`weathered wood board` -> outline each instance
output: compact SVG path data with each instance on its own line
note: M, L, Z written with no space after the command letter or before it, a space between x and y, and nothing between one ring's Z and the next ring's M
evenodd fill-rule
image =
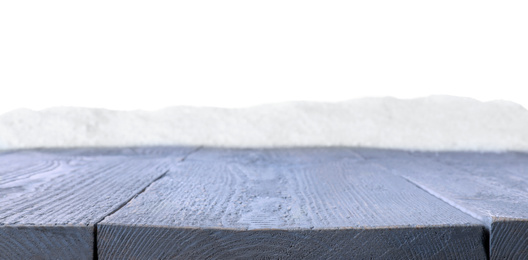
M431 193L463 211L483 221L487 226L490 233L490 258L495 259L528 259L528 155L521 153L488 153L454 152L432 153L415 153L375 150L357 150L369 161L374 162L385 167L394 173L404 177Z
M402 151L350 148L309 148L241 149L205 148L195 153L195 147L130 147L132 148L19 150L0 153L0 259L90 259L97 252L102 259L153 258L243 258L268 256L274 258L386 258L390 259L429 258L484 258L489 245L491 259L527 259L528 252L528 155L523 153L414 153ZM491 234L489 241L482 227L486 225Z
M100 259L195 259L278 258L297 259L301 258L324 259L356 258L399 259L485 259L484 230L481 222L460 211L383 168L358 159L357 155L325 162L324 153L319 153L315 163L286 163L306 160L296 152L280 152L274 155L272 150L261 152L252 149L252 160L229 158L219 150L202 150L192 155L185 162L171 168L171 172L152 184L142 193L98 224L98 251Z
M90 259L94 256L95 242L95 224L127 202L153 182L167 172L169 164L165 158L155 158L147 156L132 156L127 152L121 153L117 151L111 154L103 155L96 152L92 154L73 149L63 154L47 151L22 151L3 153L0 157L0 259ZM195 148L172 148L170 161L181 159Z

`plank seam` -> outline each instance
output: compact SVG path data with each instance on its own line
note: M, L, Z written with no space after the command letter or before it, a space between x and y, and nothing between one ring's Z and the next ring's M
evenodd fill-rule
M412 184L418 188L435 197L436 198L441 200L446 203L465 214L470 216L480 221L486 229L492 228L488 225L487 221L480 216L474 212L465 208L450 200L431 190L426 187L419 184L403 176L399 176L408 182Z
M476 214L471 211L466 209L459 205L443 197L435 192L430 190L411 180L403 176L398 176L405 180L413 185L438 199L443 201L449 205L465 214L470 216L480 221L483 225L483 239L482 237L483 246L486 252L487 258L489 260L490 252L490 233L491 227L482 219ZM395 175L397 174L392 174Z
M470 216L480 221L483 225L483 235L482 242L486 253L487 259L490 259L491 251L490 253L491 235L491 223L492 221L484 219L476 213L448 199L420 184L412 181L404 176L397 174L393 172L387 167L379 163L373 162L369 159L359 153L355 153L366 162L369 162L385 169L394 176L399 177L434 197L446 203L452 207L460 211L465 214ZM439 163L447 167L450 167L450 165L439 162L434 161L430 159L424 158L420 158L426 160L427 160L433 163ZM411 153L407 152L408 155L415 158Z
M98 260L98 256L97 239L97 226L98 225L94 224L93 231L93 237L94 235L93 244L93 255L92 259L97 260Z
M482 217L481 214L477 213L465 208L461 205L457 205L457 203L441 196L442 195L436 194L434 191L428 190L425 186L421 188L436 197L455 207L465 213L483 222L486 228L491 230L491 226L493 221L493 217ZM473 174L466 170L447 163L429 158L422 158L409 154L411 156L415 158L419 158L431 162L431 163L441 165L447 168L453 169L454 171L465 172L463 173ZM413 182L403 176L402 177L406 179L410 182ZM416 183L415 185L419 186L420 184Z
M141 190L116 208L116 209L112 211L95 222L94 227L94 239L93 258L94 260L98 260L97 234L97 230L98 224L104 220L107 217L112 215L124 207L131 201L136 198L143 193L156 182L166 176L170 171L171 170L166 170L159 176L153 180ZM186 159L191 155L197 152L203 148L203 146L198 147L187 154L180 159L179 162L183 162Z
M143 193L151 186L156 182L166 176L170 171L171 170L166 170L159 176L153 180L146 186L136 194L132 196L131 197L131 198L127 200L123 203L117 208L105 216L104 216L95 222L95 225L99 224L102 221L107 217L114 214L116 212L125 206L131 201ZM192 154L198 152L201 148L202 150L203 146L200 146L190 152L180 159L179 162L182 162Z
M457 204L456 202L452 201L437 193L429 189L425 186L415 182L399 174L395 174L392 170L380 163L374 162L364 157L364 156L360 154L358 155L367 162L369 162L385 169L391 174L401 178L412 184L418 188L435 197L441 200L465 214L470 216L482 222L485 228L489 231L491 228L491 220L484 218L477 213L462 206ZM451 168L449 165L434 161L430 159L424 158L419 158L422 159L427 160L433 163L438 163ZM407 153L409 156L417 158L411 154Z
M487 260L491 258L491 232L493 221L491 217L487 218L482 216L477 213L465 208L461 205L459 205L455 202L443 197L439 194L424 187L417 183L415 183L411 180L401 176L403 178L425 191L443 201L463 212L471 216L476 219L480 220L484 225L484 230L483 245L486 251ZM471 174L471 172L461 168L455 166L448 163L429 158L419 158L427 161L441 165L447 168L451 168L455 170ZM410 153L406 153L412 157L416 158L418 157Z
M465 208L433 191L424 186L409 179L404 176L394 173L389 169L383 165L378 163L373 163L387 170L393 175L401 178L418 188L429 194L434 197L446 203L452 207L460 211L465 214L470 216L480 221L483 225L483 235L482 242L486 253L487 259L490 259L491 250L490 246L491 242L491 222L484 219L476 213L470 210ZM362 156L366 161L369 161ZM430 161L432 160L426 159Z

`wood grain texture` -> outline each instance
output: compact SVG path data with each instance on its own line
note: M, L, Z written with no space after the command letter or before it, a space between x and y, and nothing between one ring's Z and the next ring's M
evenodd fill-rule
M412 153L402 152L387 154L383 151L371 151L357 151L365 154L365 158L385 167L395 173L408 179L433 194L463 211L483 221L487 226L490 233L490 255L492 259L528 259L528 155L523 153L482 153L460 152L426 153Z
M167 161L177 160L190 152L191 148L179 149L180 157L176 156L178 149L174 148L174 153L171 159L138 156L134 157L117 152L111 155L101 155L95 151L91 154L80 155L79 151L72 150L68 153L62 155L51 152L25 151L3 154L0 158L0 259L92 259L94 247L94 224L113 212L135 196L156 179L160 177L169 170Z
M200 258L244 258L248 257L265 258L371 258L399 259L420 258L443 259L449 258L472 259L483 259L487 257L482 241L484 234L480 222L452 207L405 180L390 173L384 168L360 161L357 156L325 160L324 153L318 153L317 163L295 163L295 158L305 161L315 154L311 151L303 155L292 155L290 151L273 154L272 150L263 151L261 160L258 151L252 150L257 160L250 161L231 158L224 154L216 155L210 150L197 152L187 161L172 168L171 172L153 184L141 194L115 213L105 218L98 226L98 251L101 259L148 259L152 256L157 259ZM203 152L204 158L199 158Z
M94 235L93 225L84 226L82 225L59 225L55 226L35 225L0 225L0 259L12 260L21 259L92 259L93 255Z

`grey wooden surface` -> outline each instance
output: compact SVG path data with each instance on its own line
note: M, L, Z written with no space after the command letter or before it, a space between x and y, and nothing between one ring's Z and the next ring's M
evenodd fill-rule
M358 153L363 154L365 159L385 167L394 173L404 177L457 208L483 221L491 233L490 238L490 255L492 259L528 259L528 154L511 152L505 153L448 152L438 153L416 153L375 150L358 150Z
M341 258L422 259L486 259L483 225L477 220L429 194L408 181L364 160L353 151L325 149L231 150L204 149L192 155L122 208L104 219L98 226L98 251L101 259L154 258L158 259L251 258L267 257L296 259L300 258L327 259Z
M3 153L0 157L0 259L90 259L94 256L95 240L94 225L126 203L150 184L167 172L169 166L196 148L172 148L170 161L166 158L147 156L151 151L137 152L142 156L132 156L128 153L117 153L102 155L97 152L83 154L84 152L75 149L61 153L50 151L37 151L27 150Z
M492 259L528 259L528 155L524 153L464 153L454 152L430 153L354 148L315 148L241 149L181 147L131 147L123 148L38 149L0 152L0 259L89 259L95 256L104 259L237 258L333 258L440 259L485 259L487 252Z

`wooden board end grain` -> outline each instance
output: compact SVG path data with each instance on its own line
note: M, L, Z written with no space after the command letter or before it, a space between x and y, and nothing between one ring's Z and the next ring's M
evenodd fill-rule
M71 225L67 226L33 225L0 225L0 259L77 259L81 260L86 259L92 259L93 255L94 241L94 226Z
M180 228L172 226L163 226L104 224L99 228L99 249L100 259L293 259L486 259L485 251L482 246L483 228L475 226L423 227L392 227L337 229L301 229L297 230L265 229L246 230L213 228Z

